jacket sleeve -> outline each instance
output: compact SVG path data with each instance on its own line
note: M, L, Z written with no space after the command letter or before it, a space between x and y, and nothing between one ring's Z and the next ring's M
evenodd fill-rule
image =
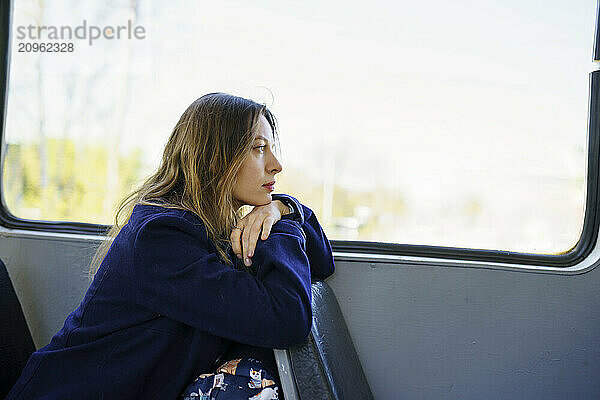
M331 245L326 235L318 221L315 213L308 207L302 204L295 198L287 194L272 194L272 200L278 200L292 203L296 214L296 219L301 225L306 236L306 253L310 263L312 280L323 280L333 274L335 270L334 262Z
M133 247L134 276L140 277L137 283L135 296L138 303L158 313L215 335L246 344L264 347L285 348L305 340L310 330L312 320L310 278L310 266L304 249L305 243L299 223L289 220L282 220L273 225L269 238L258 243L252 260L257 266L256 277L220 262L214 247L210 245L203 225L198 226L181 217L161 215L146 222L138 231Z

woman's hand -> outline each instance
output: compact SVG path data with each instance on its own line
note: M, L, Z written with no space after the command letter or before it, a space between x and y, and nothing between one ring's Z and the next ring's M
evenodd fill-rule
M254 209L243 218L238 221L237 226L242 229L233 228L230 237L232 245L232 249L239 259L243 259L245 266L253 265L250 259L253 255L259 235L262 229L261 239L265 240L268 238L272 225L281 219L282 215L289 213L288 207L278 200L275 200L268 204L260 206L255 206Z

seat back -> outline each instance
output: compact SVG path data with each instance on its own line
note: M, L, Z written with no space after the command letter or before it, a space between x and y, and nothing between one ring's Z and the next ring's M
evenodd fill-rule
M19 377L30 355L36 350L20 304L15 292L7 271L5 264L0 260L0 367L0 399L4 398Z
M328 284L324 282L317 282L312 284L312 303L313 319L311 331L306 342L301 345L285 350L274 350L282 385L286 400L327 399L335 400L374 399L336 298Z

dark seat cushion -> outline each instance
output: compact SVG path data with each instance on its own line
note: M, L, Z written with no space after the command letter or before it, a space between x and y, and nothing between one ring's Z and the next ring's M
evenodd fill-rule
M0 399L4 398L19 377L30 355L36 350L20 304L8 275L5 264L0 260L0 314L1 318L0 329L0 373Z
M313 321L310 336L304 344L289 349L290 359L298 393L301 399L313 399L358 400L373 399L371 391L352 341L335 295L327 283L323 282L317 282L312 284L312 299Z

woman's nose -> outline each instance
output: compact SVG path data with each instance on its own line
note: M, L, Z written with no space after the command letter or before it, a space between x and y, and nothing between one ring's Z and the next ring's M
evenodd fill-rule
M271 154L271 160L269 164L269 169L271 173L277 173L281 172L283 167L277 158L272 152Z

